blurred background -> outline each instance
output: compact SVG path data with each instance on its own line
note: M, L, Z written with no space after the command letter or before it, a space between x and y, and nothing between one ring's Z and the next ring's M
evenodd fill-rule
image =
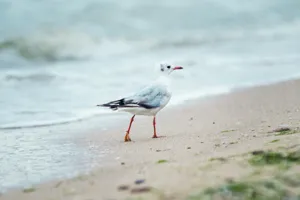
M298 64L300 52L300 2L296 0L283 1L279 0L255 0L250 2L245 0L229 0L225 2L221 0L181 0L151 1L127 0L122 2L114 0L77 0L67 4L61 0L44 1L28 0L18 1L0 0L0 9L0 124L2 128L61 123L83 119L107 111L96 109L94 105L126 95L142 87L155 77L154 70L161 61L185 66L185 70L176 76L173 104L187 99L213 93L225 92L235 87L257 84L289 78L300 73Z
M18 130L19 140L10 134L11 130L25 128L28 133L34 132L30 128L55 126L97 117L102 117L101 123L93 123L94 127L105 128L107 116L112 114L109 110L96 108L96 104L116 99L135 91L154 79L157 75L155 70L161 61L184 66L184 71L174 74L174 97L171 101L171 105L202 96L227 92L237 88L269 83L299 77L300 49L300 0L251 0L184 0L147 1L135 0L118 1L114 0L75 0L68 2L61 0L42 1L32 0L0 0L0 133L0 141L12 142L10 146L2 145L0 151L10 153L10 157L0 175L0 179L17 180L6 175L16 161L22 164L22 152L27 154L24 166L28 165L28 159L37 160L37 156L30 153L36 151L27 146L44 145L38 141L50 137L59 137L52 133L36 139L38 134L33 134L30 141L25 139L24 132ZM51 147L49 142L44 143L48 150L43 153L44 158L53 155L59 160L61 152L75 152L70 146L64 147L57 152L50 149L58 149L56 140ZM37 165L36 169L31 167L24 171L23 181L29 180L28 174L45 168ZM39 180L44 172L40 172L34 179ZM30 149L20 151L15 150L25 146ZM54 160L49 158L49 167ZM11 156L19 156L12 161ZM68 159L64 163L71 163Z

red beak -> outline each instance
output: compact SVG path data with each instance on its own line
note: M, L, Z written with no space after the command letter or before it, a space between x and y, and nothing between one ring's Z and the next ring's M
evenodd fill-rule
M180 70L184 68L180 66L179 66L177 66L172 69L174 70Z

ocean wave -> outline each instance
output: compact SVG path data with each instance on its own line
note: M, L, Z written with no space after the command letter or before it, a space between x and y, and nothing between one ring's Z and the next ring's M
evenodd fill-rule
M159 49L170 48L177 48L196 47L208 45L221 45L224 43L239 41L245 41L272 40L277 41L280 39L289 39L292 37L297 37L300 33L300 21L297 21L289 24L279 25L274 27L268 28L263 28L247 30L241 29L232 30L214 31L190 32L187 34L185 33L177 37L169 37L152 40L148 41L149 49L155 50Z
M43 32L39 32L30 36L25 36L18 38L8 39L0 42L0 53L9 51L14 53L18 56L28 61L42 61L47 62L70 61L97 59L108 56L114 55L118 55L123 53L127 53L137 45L140 41L135 41L121 37L117 38L111 37L110 38L94 36L88 33L68 30L69 31L53 30L54 31Z
M195 30L197 31L181 30L177 34L167 35L159 35L154 37L152 34L133 38L124 36L113 37L106 36L100 37L96 37L88 33L69 30L54 30L46 32L40 32L27 37L18 38L5 40L0 43L0 53L4 51L12 51L25 60L34 61L44 61L49 62L66 61L90 59L99 59L108 56L114 56L139 52L148 50L153 51L161 49L199 47L207 45L221 45L227 42L265 40L269 40L288 39L292 37L297 37L300 33L300 20L291 23L281 24L270 27L262 27L250 29L245 29L241 28L235 29L207 30Z
M7 81L35 81L39 82L43 81L48 82L54 80L56 77L56 75L52 74L39 73L35 73L35 74L24 75L10 74L7 75L3 78Z
M62 61L66 61L84 59L88 58L89 52L84 51L86 50L91 51L89 50L97 44L97 40L89 35L86 34L68 31L49 31L47 32L40 32L29 36L25 36L17 38L9 39L0 42L0 53L4 51L13 51L19 56L27 60L34 61L45 61L49 62Z
M24 123L17 123L0 125L0 130L6 130L25 129L36 128L49 127L62 125L66 125L70 124L87 120L97 117L105 115L105 116L114 114L114 113L107 111L102 110L99 112L94 112L83 114L81 116L70 118L65 118L56 120L36 121Z

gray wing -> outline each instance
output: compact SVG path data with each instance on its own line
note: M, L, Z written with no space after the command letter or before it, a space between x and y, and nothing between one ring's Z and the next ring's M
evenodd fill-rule
M142 107L147 109L151 109L160 107L160 106L165 104L170 98L170 94L166 88L160 85L152 85L143 89L139 92L131 96L99 105L96 106L100 106L109 107L114 110L115 110L119 108L130 107Z
M158 85L154 85L147 87L142 90L139 92L131 96L124 99L125 101L131 104L135 104L142 107L149 109L156 108L160 107L168 98L169 100L170 94L166 88Z

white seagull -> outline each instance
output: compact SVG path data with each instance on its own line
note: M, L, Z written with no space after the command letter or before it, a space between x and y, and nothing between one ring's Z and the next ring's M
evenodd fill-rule
M156 114L163 108L167 105L172 96L169 85L170 85L170 78L169 76L173 71L183 69L183 67L179 66L173 66L169 64L160 64L160 69L161 75L156 81L133 95L125 97L121 99L113 101L103 104L96 106L108 107L113 110L118 110L128 112L133 115L129 124L128 130L126 132L125 138L125 142L131 141L130 137L129 137L131 126L133 122L136 114L137 115L153 116L153 123L154 133L152 138L158 138L156 131Z

